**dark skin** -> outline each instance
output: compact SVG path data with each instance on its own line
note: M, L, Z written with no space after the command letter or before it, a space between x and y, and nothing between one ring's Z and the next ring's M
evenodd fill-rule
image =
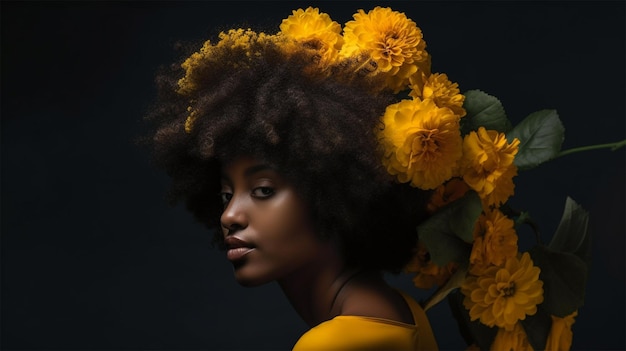
M244 286L255 286L276 280L295 310L311 328L338 315L350 315L374 317L410 324L414 324L411 312L400 294L387 285L380 273L346 267L335 243L331 240L322 240L313 228L307 204L300 198L296 189L271 166L253 158L238 158L226 166L223 170L221 195L225 207L221 217L221 224L228 249L227 256L233 263L235 279Z

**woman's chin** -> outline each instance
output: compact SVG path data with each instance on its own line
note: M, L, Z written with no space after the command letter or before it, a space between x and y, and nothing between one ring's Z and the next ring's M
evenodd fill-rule
M268 281L245 277L239 277L235 276L235 278L238 284L244 287L254 287L262 285L268 283Z
M255 272L251 272L247 267L238 267L240 268L235 267L234 277L238 284L245 287L253 287L263 285L273 280Z

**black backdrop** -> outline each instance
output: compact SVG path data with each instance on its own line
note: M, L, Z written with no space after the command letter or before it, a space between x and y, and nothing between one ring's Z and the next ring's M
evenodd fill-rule
M2 2L2 114L1 118L2 242L2 349L289 349L306 327L292 310L275 284L251 289L240 288L232 279L230 266L219 252L210 249L208 232L180 207L170 208L163 199L167 178L150 167L145 152L133 146L133 138L141 132L140 119L154 95L153 78L156 68L177 58L176 42L200 41L222 29L241 24L273 30L294 9L314 4L342 24L358 9L384 5L406 12L423 30L435 71L445 72L465 90L479 88L500 98L514 123L533 111L545 108L557 109L566 128L564 148L615 141L625 138L625 2L341 2ZM585 303L574 326L574 349L624 349L625 152L602 150L564 157L516 177L517 191L512 203L528 210L540 224L546 241L557 225L567 194L591 212L594 258ZM465 348L445 302L428 312L442 350ZM424 294L412 288L407 277L389 278L419 298Z

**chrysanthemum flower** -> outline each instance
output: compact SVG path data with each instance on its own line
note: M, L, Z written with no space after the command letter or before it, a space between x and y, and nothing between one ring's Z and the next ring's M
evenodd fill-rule
M343 57L357 56L364 52L370 55L371 59L375 61L379 72L386 75L388 87L396 92L407 86L409 77L419 71L430 71L428 55L425 50L426 46L422 33L415 23L404 14L388 8L377 7L367 13L362 9L353 15L354 20L347 22L344 28L344 45L341 51Z
M524 329L520 323L516 323L512 330L499 329L491 345L490 350L495 351L500 351L504 350L511 351L532 351L533 349L528 340L527 334Z
M431 214L435 212L440 208L464 196L466 192L470 189L468 185L460 178L451 178L450 180L436 188L432 194L430 198L429 202L427 206L427 211Z
M404 100L388 106L383 118L384 128L378 133L384 153L383 162L389 173L396 176L398 180L403 183L410 182L412 186L424 189L433 189L440 185L451 177L462 155L462 141L459 128L459 118L449 108L438 108L432 100L421 101L416 99Z
M546 351L563 351L570 350L572 342L573 334L571 328L575 321L574 318L578 315L577 311L574 311L573 313L562 318L552 316L552 326L546 345Z
M418 75L410 76L411 89L410 96L425 99L433 99L438 107L447 107L460 117L466 116L466 110L462 107L465 99L465 96L461 94L457 83L451 82L446 74L435 73L430 75L422 85L416 80Z
M343 43L343 38L341 34L341 24L331 20L329 15L325 13L320 13L318 8L308 7L306 10L300 9L292 11L292 15L282 21L280 28L281 32L287 37L302 43L306 46L319 51L322 62L328 64L334 62L337 58Z
M480 215L473 232L474 241L470 257L470 262L471 266L470 271L473 274L478 275L490 265L501 266L510 258L516 256L518 251L518 237L514 228L514 221L505 216L499 209L486 210L486 212Z
M486 206L494 205L498 206L506 201L514 192L514 185L511 179L517 175L517 168L513 162L518 151L519 139L514 139L512 143L508 143L505 135L492 130L487 130L480 126L477 132L473 131L466 135L463 142L463 158L461 163L463 178L468 185L477 192Z
M517 322L526 318L526 315L534 315L537 310L537 305L543 302L543 282L539 279L540 269L534 266L529 254L525 251L520 258L514 257L508 259L503 267L492 266L486 269L481 276L469 275L461 286L461 290L465 297L463 303L468 310L472 321L480 318L480 322L490 327L497 326L511 332Z
M417 251L405 268L405 272L415 274L412 280L415 286L422 289L429 289L436 285L437 286L441 286L446 283L446 282L458 268L458 264L454 262L450 262L444 266L439 266L432 262L429 253L426 248L422 243L418 243Z

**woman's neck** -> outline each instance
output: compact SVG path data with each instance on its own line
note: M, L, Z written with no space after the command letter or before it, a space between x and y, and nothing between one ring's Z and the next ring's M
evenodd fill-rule
M333 318L341 313L341 307L337 303L337 298L347 281L353 277L357 270L346 269L344 263L335 249L329 246L325 255L320 255L319 259L278 280L279 285L295 310L310 327L316 326L320 323Z
M282 279L278 282L286 296L295 310L308 325L312 327L340 315L366 316L392 320L408 324L414 324L413 314L403 297L399 293L388 286L380 272L351 269L347 269L341 260L329 256L328 259L322 259L295 272L289 276Z

